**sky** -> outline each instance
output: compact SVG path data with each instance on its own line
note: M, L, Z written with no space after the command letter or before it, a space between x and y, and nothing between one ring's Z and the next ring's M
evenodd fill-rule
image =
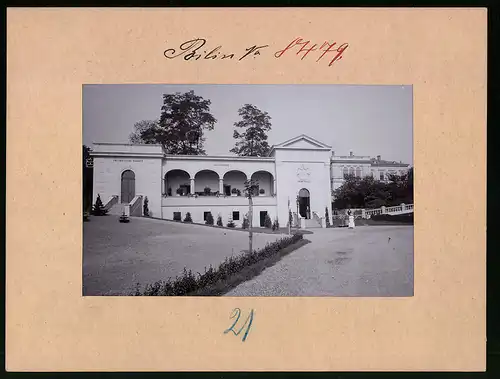
M238 109L246 104L253 104L270 115L272 127L268 134L269 145L278 144L299 135L304 134L331 146L336 155L348 155L351 151L356 155L382 156L383 159L413 164L413 86L361 85L185 85L130 84L110 85L98 84L83 86L83 144L92 147L93 142L129 143L128 138L137 121L159 119L163 100L162 95L166 93L183 92L194 90L195 94L211 101L210 109L217 122L213 131L205 131L205 149L208 155L232 155L229 151L234 145L233 132L235 122L239 120Z

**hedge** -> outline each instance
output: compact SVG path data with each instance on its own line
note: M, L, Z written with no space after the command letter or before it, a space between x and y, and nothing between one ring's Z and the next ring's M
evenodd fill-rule
M177 277L173 280L170 278L165 281L161 280L146 286L143 292L137 287L134 296L186 296L196 291L225 280L249 266L267 258L277 255L283 249L302 240L303 234L295 234L291 236L284 237L272 243L268 243L264 248L250 252L246 252L237 256L227 257L215 270L211 265L203 274L197 273L196 275L190 270L184 269L182 276Z

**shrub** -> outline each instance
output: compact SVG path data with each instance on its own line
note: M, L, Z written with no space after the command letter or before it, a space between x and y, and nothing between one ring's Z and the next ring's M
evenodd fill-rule
M293 224L293 216L291 210L289 210L289 218L288 222L290 226L290 228Z
M259 191L259 194L265 194L265 191L262 187Z
M211 188L207 186L207 187L204 188L204 193L207 197L208 196L211 194Z
M192 223L192 218L190 212L187 212L184 219L184 222L188 223Z
M217 222L217 226L218 226L222 227L223 225L222 219L220 215L218 215Z
M272 230L274 231L279 230L279 223L277 218L276 217L272 225Z
M181 212L174 212L174 215L173 220L176 221L181 221Z
M325 213L326 227L330 227L331 226L330 221L329 213L328 211L328 207L325 207Z
M98 194L94 205L93 206L93 215L98 216L102 216L107 214L109 210L105 209L99 194Z
M303 239L303 234L294 234L294 235L281 238L275 242L266 244L265 247L257 251L248 251L241 254L242 255L227 257L215 270L211 265L207 271L206 266L203 274L198 273L195 276L192 271L184 268L182 276L176 276L174 280L170 278L146 285L145 290L141 293L138 285L136 286L135 291L132 295L139 296L185 296L225 280L238 273L245 268L262 260L268 258L278 255L280 251L289 246L298 242Z
M144 201L143 208L143 215L146 217L150 216L149 215L149 211L148 204L149 202L147 196L146 196Z
M236 188L232 188L231 191L232 194L237 194L238 193L238 189Z
M242 222L242 229L248 229L249 227L249 221L247 216L245 215Z
M206 219L205 224L210 225L214 225L214 219L211 212L208 212Z
M183 193L183 189L179 187L176 191L177 194L182 195Z
M231 219L230 219L227 224L227 227L231 228L235 228L235 224L233 220Z
M267 228L272 228L272 222L268 214L266 214L264 222L264 226Z

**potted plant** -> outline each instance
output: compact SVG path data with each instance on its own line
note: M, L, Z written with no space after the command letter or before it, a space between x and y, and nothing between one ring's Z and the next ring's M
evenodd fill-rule
M176 191L176 196L180 196L183 195L183 190L180 186Z
M207 186L204 189L204 195L206 196L210 196L211 192L211 188Z
M238 189L236 188L232 188L231 192L231 196L238 196Z
M264 195L265 193L265 191L262 187L259 191L260 196L261 195Z
M237 196L241 196L241 190L237 189Z
M123 212L119 219L119 222L122 223L126 223L130 222L130 221L129 217L124 213L126 212Z

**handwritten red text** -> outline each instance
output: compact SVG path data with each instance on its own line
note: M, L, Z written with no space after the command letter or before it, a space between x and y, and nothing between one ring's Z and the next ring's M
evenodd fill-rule
M317 44L311 44L311 41L301 39L303 38L298 37L288 44L288 46L283 49L276 52L274 57L278 58L282 57L285 53L294 51L297 56L301 55L301 61L309 54L314 52L319 57L315 60L318 62L326 55L332 57L329 63L329 67L335 62L340 60L344 51L349 47L348 43L337 44L337 42L330 43L326 41L320 46Z

